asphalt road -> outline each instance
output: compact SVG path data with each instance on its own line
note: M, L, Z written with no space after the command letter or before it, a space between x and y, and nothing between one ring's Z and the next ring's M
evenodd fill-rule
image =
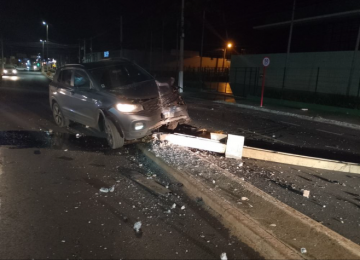
M155 166L144 168L136 158L138 151L131 145L116 151L109 151L104 140L93 137L75 137L76 129L67 130L56 127L53 122L48 102L48 79L36 72L19 72L18 77L4 77L0 82L0 259L47 258L57 259L66 258L127 259L135 258L192 259L220 259L220 254L225 252L229 258L259 258L254 252L232 237L216 218L209 214L199 200L190 199L182 193L181 186L171 181ZM143 180L158 183L153 185L168 187L171 195L161 196L154 189L142 184L138 180L139 176L143 176ZM103 187L114 187L114 192L102 193L98 190ZM138 220L142 222L141 230L138 234L133 227Z

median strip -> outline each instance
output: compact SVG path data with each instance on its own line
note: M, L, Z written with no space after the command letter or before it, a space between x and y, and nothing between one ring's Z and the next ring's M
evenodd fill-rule
M227 171L198 157L194 159L188 150L172 145L153 147L150 151L145 145L138 145L140 149L146 157L153 161L169 175L183 184L185 191L192 197L200 197L218 216L224 225L231 230L234 235L268 259L306 259L310 258L321 259L360 259L360 246L354 243L290 207ZM199 169L198 173L194 173L194 169Z

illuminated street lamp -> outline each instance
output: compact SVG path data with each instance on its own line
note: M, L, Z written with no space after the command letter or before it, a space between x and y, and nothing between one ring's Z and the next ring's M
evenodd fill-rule
M47 48L47 57L46 58L48 59L48 41L49 43L48 34L48 23L47 23L44 21L41 23L46 26L46 41L44 42L47 42L46 46Z
M222 67L224 70L224 67L226 55L227 48L230 48L228 49L232 48L232 43L227 43L226 47L224 49L223 63Z

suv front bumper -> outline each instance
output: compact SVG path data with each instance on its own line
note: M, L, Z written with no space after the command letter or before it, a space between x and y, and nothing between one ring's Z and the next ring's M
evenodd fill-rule
M119 131L121 131L125 138L125 140L132 140L142 138L151 134L153 130L155 130L168 123L173 122L185 123L190 121L190 118L188 114L186 105L177 106L176 111L172 112L171 115L166 114L164 118L164 110L159 110L150 112L142 111L138 113L130 114L122 113L115 109L116 108L111 108L108 112L112 114L111 118L114 124L115 124ZM135 127L137 123L144 125L141 129L136 130Z

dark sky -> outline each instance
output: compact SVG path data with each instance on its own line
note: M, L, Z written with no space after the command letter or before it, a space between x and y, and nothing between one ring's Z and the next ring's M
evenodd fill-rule
M123 16L123 47L131 49L149 49L152 41L153 49L160 49L163 41L165 50L175 49L177 45L178 22L180 17L180 10L181 0L102 0L91 1L75 0L70 1L62 0L22 0L12 1L1 1L0 16L0 31L3 35L6 42L20 43L36 42L46 37L45 28L42 24L43 19L49 23L49 38L51 42L63 44L78 44L79 39L94 37L93 42L93 50L98 51L119 49L120 41L120 16ZM267 22L290 19L293 0L186 0L185 15L185 49L199 51L200 47L203 11L206 10L206 19L204 49L209 53L222 47L227 40L231 40L235 46L235 51L248 50L255 50L259 39L257 33L251 27ZM327 12L327 7L335 3L343 2L345 7L359 1L340 0L297 0L297 8L305 10L300 15L312 14L322 12Z

